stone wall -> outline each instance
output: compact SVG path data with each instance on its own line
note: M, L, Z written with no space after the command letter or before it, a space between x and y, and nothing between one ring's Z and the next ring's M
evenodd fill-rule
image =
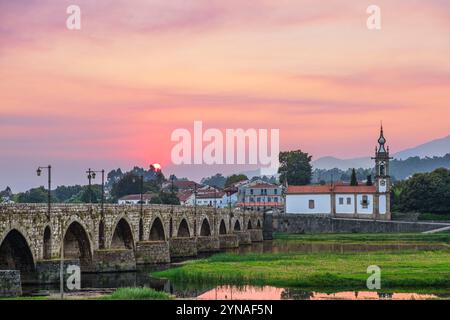
M169 241L146 241L144 242L138 242L136 246L136 264L165 264L170 263L170 258Z
M235 231L235 233L238 237L238 241L239 245L250 245L252 241L251 240L251 236L249 232L245 231Z
M37 283L49 284L58 283L60 282L60 260L42 260L37 262L36 267L36 275ZM64 281L66 281L70 275L66 272L68 265L73 265L80 266L79 260L64 260L63 273Z
M197 247L196 238L173 238L169 240L170 252L170 254L171 258L192 257L197 255Z
M13 297L22 295L21 283L20 272L16 270L0 270L0 297Z
M237 235L235 234L227 234L225 235L219 235L219 237L220 249L235 248L239 247L239 239Z
M218 237L206 236L201 236L197 237L197 250L199 253L206 252L212 252L219 251L220 249L220 244L219 239Z
M298 233L392 233L421 232L441 228L445 226L445 224L414 222L396 221L392 221L344 219L327 217L322 216L308 215L279 214L273 216L273 227L275 232Z
M251 242L262 242L263 240L263 231L260 229L252 229L247 231L250 233Z
M96 250L94 256L93 267L93 271L98 273L109 272L113 272L136 271L136 263L134 251L130 249L107 249L105 250Z

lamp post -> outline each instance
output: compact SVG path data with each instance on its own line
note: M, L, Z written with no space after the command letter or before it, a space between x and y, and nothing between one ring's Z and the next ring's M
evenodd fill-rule
M91 205L92 201L92 179L95 179L97 173L101 173L102 177L102 187L101 192L102 190L101 203L101 210L103 215L104 209L104 184L105 184L104 177L105 171L104 169L100 170L92 170L90 167L87 172L86 170L88 180L89 182L89 202Z
M37 176L41 176L43 168L44 169L48 170L48 201L47 216L48 220L50 220L51 206L51 165L47 165L49 166L39 166L36 172L37 172Z
M143 202L144 204L143 196L144 178L143 174L139 175L139 182L140 202L140 215L142 218L143 212ZM135 177L134 179L133 177L133 183L137 182L136 181Z

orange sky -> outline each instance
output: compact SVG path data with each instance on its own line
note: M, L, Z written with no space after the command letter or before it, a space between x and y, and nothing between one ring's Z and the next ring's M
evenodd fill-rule
M98 166L110 169L121 165L125 170L135 164L144 166L157 161L170 169L171 133L176 128L192 128L193 120L201 120L207 128L280 128L281 149L302 149L317 157L329 155L345 158L371 155L375 144L380 120L384 123L389 144L393 152L450 134L450 2L443 0L405 0L391 1L331 0L321 3L312 0L204 1L192 0L76 1L82 11L82 30L70 31L65 28L66 9L73 1L0 0L0 167L0 187L9 184L21 188L37 165L51 163L60 168L57 182L68 184L75 182L84 168ZM374 2L382 9L382 31L369 31L366 27L366 8ZM39 184L40 180L33 178L28 184Z

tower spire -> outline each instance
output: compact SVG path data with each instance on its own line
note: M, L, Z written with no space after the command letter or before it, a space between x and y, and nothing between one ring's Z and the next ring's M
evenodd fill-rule
M386 152L386 150L385 146L386 140L384 136L383 125L381 121L380 136L378 140L379 145L378 152Z

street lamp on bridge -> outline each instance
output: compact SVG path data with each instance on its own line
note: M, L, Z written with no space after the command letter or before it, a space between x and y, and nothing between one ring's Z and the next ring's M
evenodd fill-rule
M48 172L48 201L47 216L48 220L50 220L51 204L51 165L47 165L49 166L39 166L36 172L37 174L37 176L41 176L43 168L44 170L45 168Z
M87 172L86 170L88 180L89 182L89 202L91 205L92 201L92 179L95 179L97 173L101 173L102 177L102 185L101 183L102 188L101 205L101 210L103 215L104 207L104 183L104 177L105 171L104 169L100 170L91 170L91 168L89 168Z

